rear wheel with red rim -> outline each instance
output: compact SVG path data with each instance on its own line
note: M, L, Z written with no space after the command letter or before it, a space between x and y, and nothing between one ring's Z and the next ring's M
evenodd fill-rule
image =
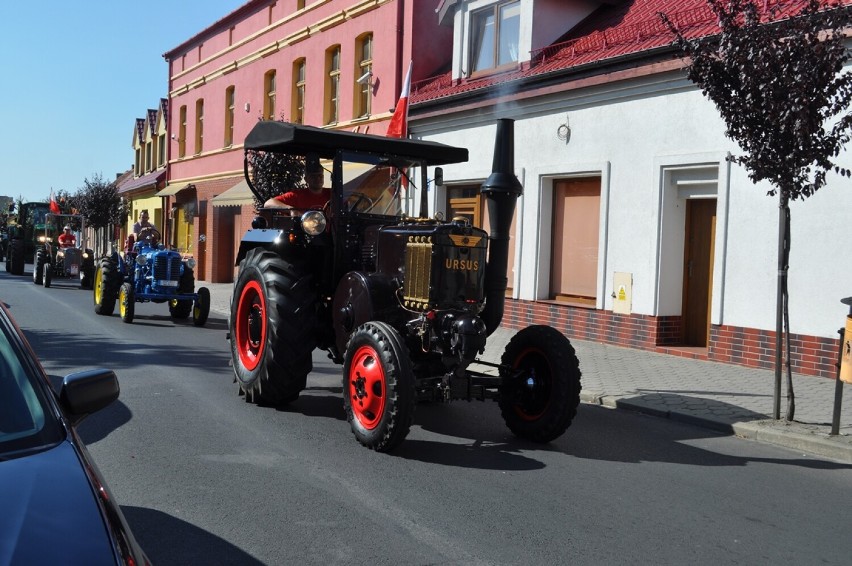
M303 264L287 262L276 254L259 247L248 252L241 265L235 285L229 320L231 354L236 380L247 401L271 405L281 405L297 399L312 368L311 355L316 343L314 331L316 296L311 283L312 277Z

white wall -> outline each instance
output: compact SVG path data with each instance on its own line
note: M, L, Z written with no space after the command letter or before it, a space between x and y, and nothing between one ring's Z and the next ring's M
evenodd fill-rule
M777 270L778 199L766 196L768 186L755 186L741 167L727 163L724 156L738 148L724 136L724 126L714 106L677 72L534 99L498 108L412 121L413 136L469 148L470 163L444 167L446 183L484 179L491 171L496 116L515 118L515 169L526 188L518 208L522 216L516 244L516 295L523 299L547 298L550 226L549 193L553 178L590 174L602 176L601 252L599 256L599 308L611 309L612 272L633 273L633 313L652 315L680 314L679 277L668 270L681 263L683 232L664 230L666 209L664 197L666 170L692 165L718 166L716 247L711 318L713 323L774 330ZM828 185L808 201L792 203L792 246L789 283L792 332L835 338L847 310L838 300L852 294L852 249L841 243L852 218L852 192L849 179L832 177ZM558 128L567 123L572 133L567 144L557 136ZM841 165L852 168L849 153L842 155Z

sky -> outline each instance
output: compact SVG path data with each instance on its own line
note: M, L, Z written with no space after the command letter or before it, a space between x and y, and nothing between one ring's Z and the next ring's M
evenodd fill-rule
M4 61L0 71L0 180L0 195L32 201L46 200L52 189L73 192L98 175L108 181L132 167L134 159L132 143L135 120L146 116L148 108L157 109L161 98L167 98L168 70L163 54L245 4L247 0L147 0L143 2L124 0L5 0L0 3L0 20L3 24L0 46Z

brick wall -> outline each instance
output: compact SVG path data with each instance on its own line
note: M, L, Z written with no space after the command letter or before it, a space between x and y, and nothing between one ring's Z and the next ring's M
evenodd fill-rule
M550 302L540 302L507 299L502 326L516 329L535 324L545 324L555 328L571 338L676 355L766 369L774 369L775 332L724 325L711 325L709 345L707 349L679 348L681 329L681 318L677 316L656 317L638 314L626 315ZM791 366L794 373L836 378L836 365L839 343L838 339L799 335L791 335Z

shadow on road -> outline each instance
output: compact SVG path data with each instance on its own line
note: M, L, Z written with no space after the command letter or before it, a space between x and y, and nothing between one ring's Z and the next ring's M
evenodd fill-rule
M77 428L78 433L85 444L90 445L99 441L107 437L112 431L116 430L128 422L133 418L133 413L126 405L119 400L102 410L86 418Z
M230 357L223 334L217 332L214 339L222 342L222 350L214 351L206 350L202 352L186 347L177 347L168 349L168 355L164 355L163 345L157 344L148 344L141 341L119 340L103 342L85 335L70 335L66 333L49 330L34 330L28 329L23 332L42 360L48 360L53 364L69 367L82 368L87 366L94 367L108 367L114 370L162 364L171 368L196 368L227 367L230 361ZM191 331L202 332L207 331L212 333L215 329L203 327ZM179 328L175 330L182 332L189 329Z
M121 508L137 540L153 564L162 565L210 564L225 565L231 564L250 565L259 565L264 564L229 542L188 522L157 510L123 505Z
M539 444L516 437L507 428L496 405L487 403L455 403L450 405L432 404L418 406L414 424L432 432L468 442L423 442L409 438L392 454L399 457L453 466L508 470L543 468L546 457L536 458L537 453L560 453L570 457L624 463L662 462L692 466L744 466L754 463L772 463L827 470L852 469L851 465L811 458L769 458L731 455L715 450L715 445L705 448L700 445L707 441L731 435L685 423L634 412L616 410L585 404L579 406L577 415L565 434L550 443ZM515 460L520 457L537 463L519 467ZM758 448L766 445L754 444Z

